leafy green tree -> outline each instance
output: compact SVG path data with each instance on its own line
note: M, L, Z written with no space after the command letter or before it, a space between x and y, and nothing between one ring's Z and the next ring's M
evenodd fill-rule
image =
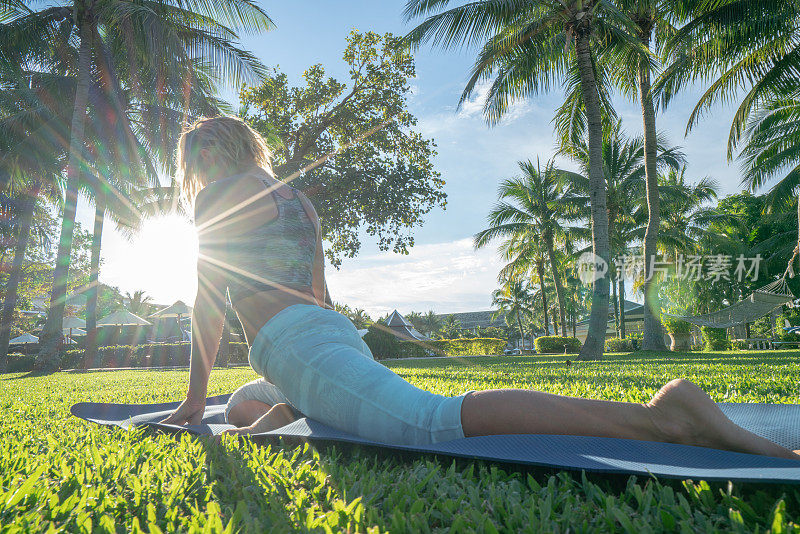
M609 251L605 189L601 158L602 131L601 98L603 88L598 85L598 66L603 55L637 48L629 33L621 29L631 27L631 21L614 6L602 0L542 0L531 2L499 2L492 0L482 0L445 10L450 1L409 0L405 12L408 19L431 15L407 35L412 45L429 41L444 47L483 44L462 97L462 102L471 95L478 82L492 80L484 110L490 124L499 121L515 100L546 91L571 74L579 81L581 99L586 120L590 158L592 241L594 253L605 261L609 262ZM604 344L609 296L609 279L606 275L593 284L593 300L587 339L581 350L580 359L601 358Z
M109 65L115 67L114 78L128 82L131 90L154 95L181 94L187 87L191 90L194 80L208 77L208 65L216 68L215 74L235 85L246 75L255 74L262 66L252 55L237 48L233 43L237 31L269 29L271 22L263 11L246 0L226 0L218 3L186 6L178 2L163 2L146 6L133 1L119 0L111 4L94 0L77 0L62 6L34 11L20 2L3 0L0 7L9 22L0 36L0 56L14 47L29 52L32 56L49 54L48 47L55 37L65 36L78 43L67 163L65 204L47 321L41 337L41 351L37 359L37 367L44 372L57 367L56 347L60 339L79 185L88 154L85 148L86 119L93 77L110 75Z
M379 249L407 253L414 241L408 230L423 223L424 215L436 207L445 205L444 182L434 168L435 144L413 128L418 121L408 110L409 80L415 76L414 62L409 53L399 47L400 40L390 34L383 35L353 31L349 36L343 58L349 67L349 85L327 76L322 64L312 65L303 75L305 86L293 87L284 73L273 70L260 86L245 88L241 94L243 116L261 134L279 138L282 142L275 147L273 165L277 176L305 192L319 213L324 237L328 242L325 253L333 265L339 265L343 257L354 257L360 249L360 231L376 237Z

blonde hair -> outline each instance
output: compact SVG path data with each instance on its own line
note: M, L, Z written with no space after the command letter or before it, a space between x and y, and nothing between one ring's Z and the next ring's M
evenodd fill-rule
M242 172L256 166L272 173L271 162L271 152L262 136L239 118L230 116L221 116L210 118L201 118L183 131L178 144L177 155L177 172L182 181L183 193L192 204L197 194L208 182L208 177L203 168L203 162L200 157L200 151L204 149L209 150L219 165L230 169L230 176Z

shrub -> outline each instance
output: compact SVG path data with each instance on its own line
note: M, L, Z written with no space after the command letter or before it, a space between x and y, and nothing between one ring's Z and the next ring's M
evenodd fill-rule
M400 357L400 340L392 333L384 329L388 328L379 323L375 323L369 327L368 331L363 337L363 339L376 359L381 359L396 358Z
M7 367L7 372L11 373L22 372L28 372L32 370L34 365L35 357L34 355L25 355L21 353L12 353L8 354Z
M687 334L691 332L691 324L683 320L673 317L666 316L663 320L663 323L668 333L677 334Z
M727 330L722 328L715 328L704 326L700 328L704 339L704 350L709 351L715 351L728 350L730 345L727 335Z
M633 340L629 338L620 339L622 338L608 338L605 342L605 352L630 352L634 351Z
M534 342L537 352L542 353L576 353L580 351L581 345L580 341L574 337L550 336L542 336L535 339Z
M453 357L457 356L501 354L506 344L505 340L493 338L465 338L434 340L420 342L400 340L392 333L374 325L373 324L363 338L376 360L396 358L442 356Z
M123 345L100 347L93 361L86 362L84 356L86 352L82 349L74 349L63 351L61 355L61 369L80 368L150 367L165 367L188 366L190 355L190 343L153 343L155 344ZM235 364L248 364L248 345L243 342L230 342L229 347L229 357L226 363L219 355L215 365Z
M633 332L635 333L628 334L625 339L629 340L633 351L639 350L641 346L641 342L643 337L643 332Z
M420 356L433 356L437 355L450 357L465 356L495 355L502 354L504 348L507 344L505 340L494 338L459 338L421 342L401 341L400 348L405 357Z

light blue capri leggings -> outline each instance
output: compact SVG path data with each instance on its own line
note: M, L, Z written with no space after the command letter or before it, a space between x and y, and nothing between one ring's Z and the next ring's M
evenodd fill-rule
M306 416L360 437L384 443L412 445L430 444L464 437L461 421L461 405L468 392L456 397L445 397L415 387L375 360L350 320L334 311L311 305L298 304L286 308L274 316L258 333L250 350L249 358L252 368L280 391L289 404Z

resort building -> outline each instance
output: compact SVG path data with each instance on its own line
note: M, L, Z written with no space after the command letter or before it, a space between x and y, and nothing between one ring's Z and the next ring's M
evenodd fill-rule
M474 330L478 328L494 327L501 328L507 327L502 313L495 318L496 310L489 310L487 311L465 312L461 312L449 314L437 314L436 317L442 321L448 317L452 316L459 321L462 329L467 330Z
M426 341L430 339L417 331L410 322L406 319L396 310L394 310L387 320L386 325L397 337L406 340L413 340Z
M627 335L643 331L644 315L644 307L642 304L627 300L625 300L625 307L624 311L625 321L625 330ZM606 337L616 337L617 335L613 302L609 306L609 308ZM588 334L588 327L589 319L588 317L577 323L575 335L581 343L584 343ZM669 336L665 334L665 342L668 346L670 342Z

